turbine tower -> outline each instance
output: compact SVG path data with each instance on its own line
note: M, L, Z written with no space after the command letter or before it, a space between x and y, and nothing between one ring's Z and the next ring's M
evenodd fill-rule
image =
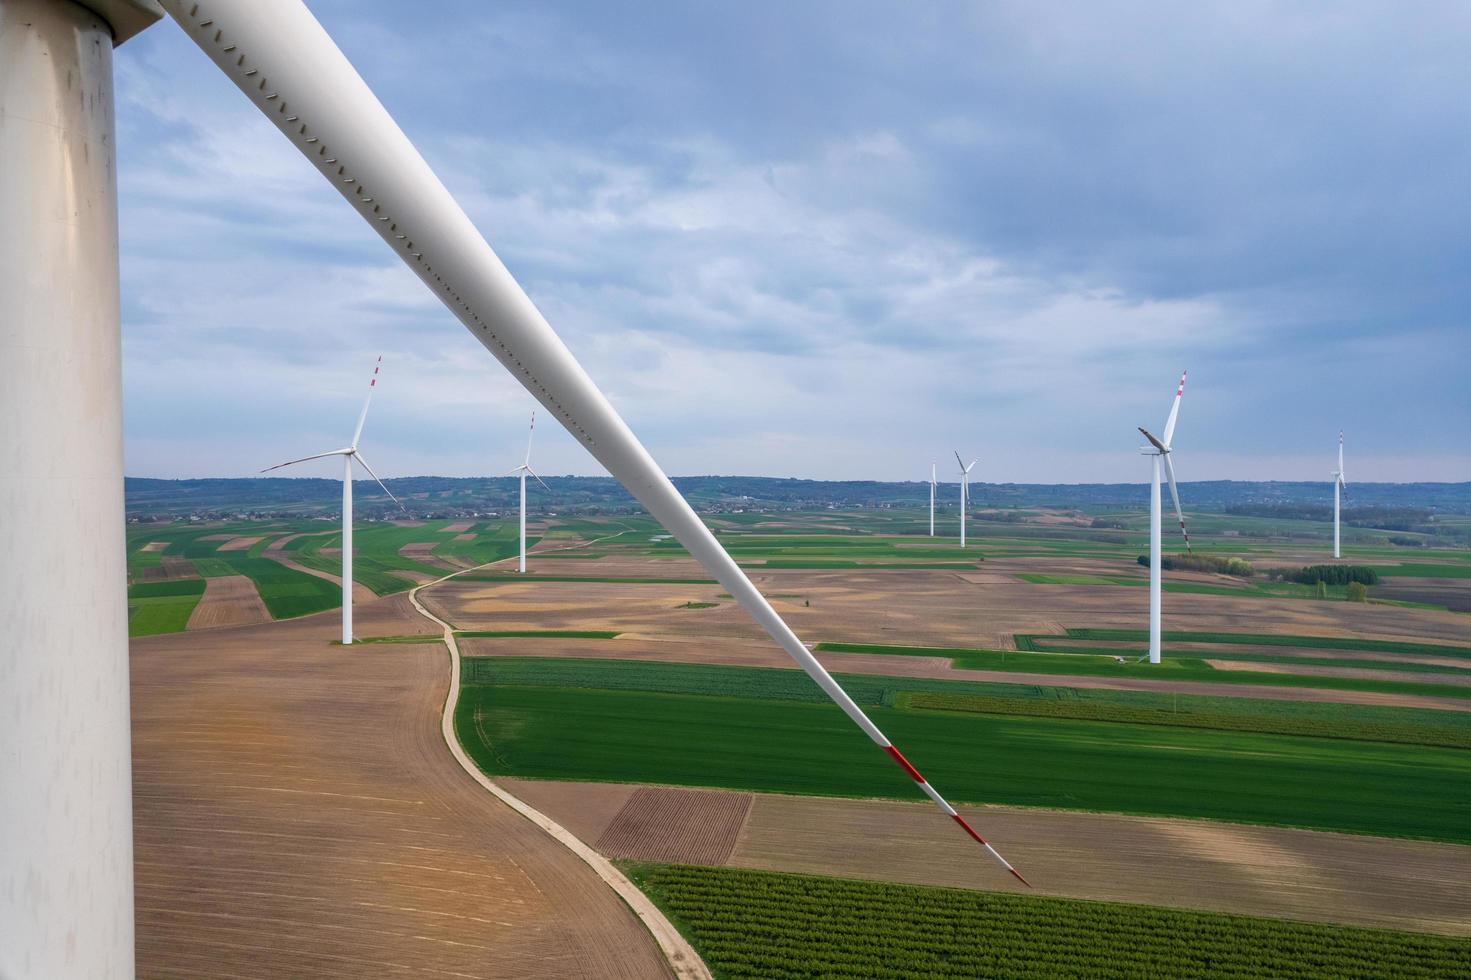
M0 397L0 609L0 967L0 977L125 978L133 976L134 929L126 549L122 464L122 411L112 50L159 18L157 7L127 0L98 3L49 0L0 0L0 228L0 362L6 369Z
M932 461L932 468L931 477L929 483L929 537L935 537L935 508L937 485L937 481L936 477L937 471L936 463Z
M535 411L531 415L531 420L526 453L523 463L510 472L519 475L520 515L520 554L518 571L523 574L526 572L527 538L526 530L527 520L526 490L526 478L529 473L550 493L550 489L530 467L530 459L532 440L534 433Z
M1171 458L1172 442L1187 373L1182 373L1163 433L1163 438L1158 438L1142 427L1138 428L1151 445L1139 451L1152 457L1150 528L1149 601L1149 638L1148 657L1151 664L1161 663L1161 464L1166 473L1180 528L1188 551L1190 547L1180 502Z
M966 523L968 504L968 483L969 475L974 466L978 463L978 459L973 459L969 465L964 464L957 450L955 454L961 477L960 498L960 548L966 548Z
M0 157L6 168L0 184L0 242L0 358L13 367L0 389L0 457L8 460L0 496L7 538L0 560L0 619L10 631L0 652L0 747L16 747L0 770L0 973L55 977L132 977L133 931L125 540L123 535L120 346L111 48L152 24L163 10L321 174L462 324L707 570L865 734L951 819L1012 875L1026 881L917 771L808 650L710 532L590 378L337 46L299 0L0 0ZM34 554L76 555L45 577L32 572ZM76 684L77 663L86 664L88 683Z
M1344 472L1343 445L1344 435L1340 430L1338 450L1338 468L1332 475L1334 483L1334 516L1333 539L1333 559L1340 559L1340 500L1341 494L1346 494L1347 487Z
M401 502L387 489L362 456L358 446L382 361L381 354L373 370L368 392L350 443L346 447L289 461L266 468L262 473L312 460L335 456L343 456L341 577L342 591L342 645L351 645L353 635L352 604L353 529L352 462L357 461L398 506L403 509Z

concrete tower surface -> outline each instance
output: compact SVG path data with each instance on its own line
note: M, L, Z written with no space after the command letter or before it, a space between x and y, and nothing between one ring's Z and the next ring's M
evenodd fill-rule
M82 4L64 0L0 0L0 279L0 598L0 976L10 980L133 977L134 971L128 652L122 466L119 302L112 52L115 45L158 19L160 9L130 0Z

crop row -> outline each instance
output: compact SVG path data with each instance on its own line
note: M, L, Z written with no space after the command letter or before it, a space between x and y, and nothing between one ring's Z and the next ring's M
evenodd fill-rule
M1409 725L1351 723L1311 718L1205 712L1139 707L1075 700L991 697L980 695L917 692L903 695L899 706L921 710L1044 717L1304 736L1464 748L1471 748L1471 730Z
M638 865L629 873L686 933L718 978L859 977L881 978L1005 976L1216 977L1441 977L1466 974L1471 968L1471 943L1466 940L1181 910L731 869Z

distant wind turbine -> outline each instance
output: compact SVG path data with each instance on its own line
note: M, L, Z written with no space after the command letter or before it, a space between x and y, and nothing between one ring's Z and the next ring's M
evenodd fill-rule
M341 550L342 570L342 643L349 646L352 642L353 530L352 463L355 459L394 502L403 510L403 505L385 486L360 453L358 447L382 360L381 355L375 365L366 398L350 443L346 447L274 465L261 471L265 472L315 459L338 455L344 456L342 511L342 546Z
M930 497L929 504L929 537L935 537L935 508L937 485L936 474L937 476L936 463L932 461L932 469L929 490Z
M532 411L527 450L523 463L510 472L519 476L520 510L520 551L518 573L526 573L527 536L526 532L527 518L526 491L526 478L528 473L550 493L550 489L530 467L530 458L532 439L534 434L535 412Z
M1333 542L1333 559L1340 559L1340 495L1346 495L1347 486L1344 471L1343 445L1344 439L1344 433L1340 430L1338 452L1338 469L1332 474L1334 482L1334 519Z
M1180 528L1188 551L1190 547L1177 489L1176 480L1171 459L1172 447L1171 441L1175 429L1187 371L1182 373L1161 440L1140 426L1139 430L1152 445L1139 451L1153 457L1152 466L1150 527L1149 640L1148 656L1150 664L1158 664L1161 660L1161 460L1166 473Z
M957 450L955 454L960 469L961 481L960 499L961 503L960 524L960 547L965 548L966 544L966 521L968 505L968 482L969 474L979 459L975 459L968 465L964 464Z

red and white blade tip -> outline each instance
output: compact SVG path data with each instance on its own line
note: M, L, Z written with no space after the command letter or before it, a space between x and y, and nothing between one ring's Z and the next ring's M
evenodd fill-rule
M883 745L885 751L945 812L1010 873L1029 888L1034 887L982 837L970 824L939 797L922 775L894 745Z
M375 363L375 366L370 379L370 389L375 386L377 376L381 367L382 357L380 354Z
M1188 371L1182 372L1182 375L1177 390L1177 397L1183 396L1183 388L1187 377Z

